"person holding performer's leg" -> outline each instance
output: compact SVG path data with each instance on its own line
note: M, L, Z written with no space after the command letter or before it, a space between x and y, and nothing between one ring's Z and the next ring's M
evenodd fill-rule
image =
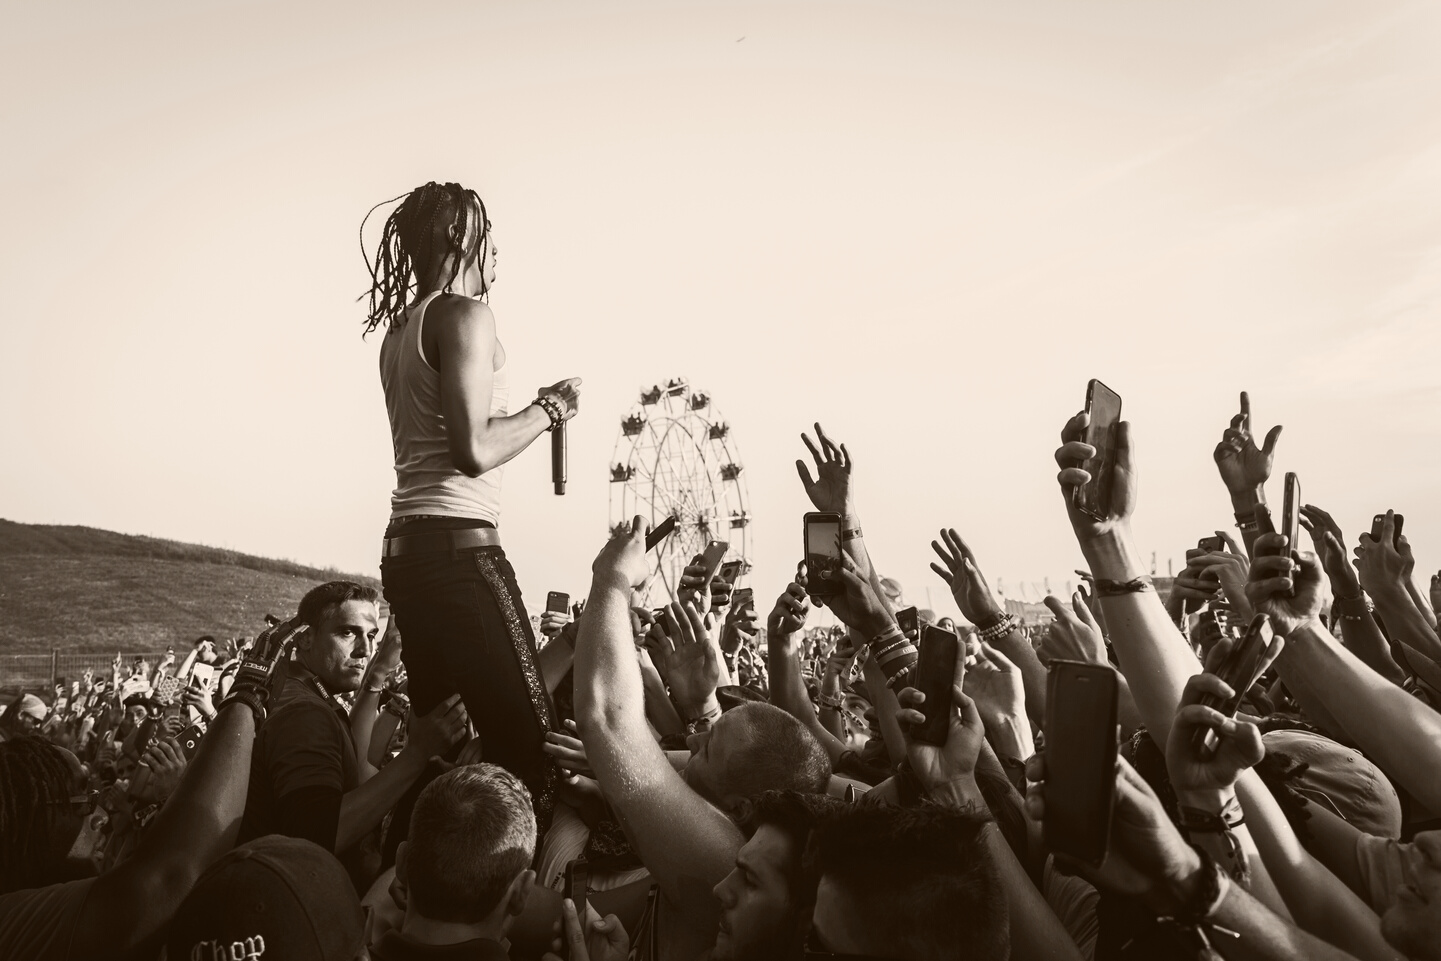
M531 792L542 832L548 827L557 774L540 745L553 722L553 708L535 662L535 641L515 576L501 547L498 531L502 467L547 431L576 414L580 380L573 377L541 390L530 404L510 414L506 351L498 339L495 319L484 298L494 280L496 250L485 208L476 192L457 185L428 183L405 195L385 223L372 274L366 333L385 325L379 367L392 431L397 481L381 562L384 592L401 632L411 700L416 714L424 714L452 693L459 692L483 742L484 758L518 774Z

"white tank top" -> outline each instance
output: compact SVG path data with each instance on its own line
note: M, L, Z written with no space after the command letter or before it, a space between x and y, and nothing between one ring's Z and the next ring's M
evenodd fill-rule
M406 323L389 329L380 351L380 371L391 427L397 484L392 496L392 519L415 515L439 515L482 519L498 525L503 467L495 467L472 479L453 466L441 405L439 373L424 356L422 335L425 310L440 292L436 290L408 309ZM508 414L509 385L506 365L495 369L489 416L502 417Z

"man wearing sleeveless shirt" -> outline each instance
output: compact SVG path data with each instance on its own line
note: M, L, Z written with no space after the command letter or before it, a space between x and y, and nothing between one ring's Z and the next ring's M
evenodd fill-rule
M541 748L554 712L536 663L534 634L498 533L502 466L555 426L576 415L580 379L568 379L539 391L535 400L511 415L506 351L497 338L495 318L483 298L493 281L496 250L483 204L474 190L431 182L405 195L386 223L374 266L367 331L386 324L379 365L392 432L397 482L381 560L383 588L401 633L412 706L418 715L458 692L482 740L484 758L517 774L531 792L542 832L548 825L558 773Z

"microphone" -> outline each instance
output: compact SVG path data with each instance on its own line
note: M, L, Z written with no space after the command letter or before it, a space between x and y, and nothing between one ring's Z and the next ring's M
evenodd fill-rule
M563 420L551 430L552 479L556 495L564 495L567 477L567 453L566 424Z

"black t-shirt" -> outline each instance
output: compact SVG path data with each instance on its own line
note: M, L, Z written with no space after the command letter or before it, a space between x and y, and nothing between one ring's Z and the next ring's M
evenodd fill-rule
M246 807L240 832L240 843L269 834L287 833L279 802L303 789L319 789L341 797L359 784L356 749L344 713L300 678L288 676L272 703L272 710L256 735ZM335 838L307 838L333 851Z

